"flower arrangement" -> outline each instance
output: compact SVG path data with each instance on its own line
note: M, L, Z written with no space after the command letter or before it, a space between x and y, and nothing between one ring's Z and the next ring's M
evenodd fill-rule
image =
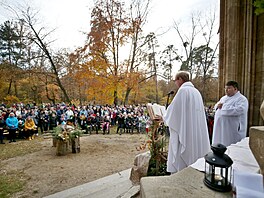
M167 128L162 124L158 122L154 121L154 122L151 127L151 131L149 134L151 141L149 141L149 145L150 149L151 157L149 164L148 172L147 175L150 176L155 176L166 175L168 174L166 170L167 168L167 136L166 132Z
M53 137L54 138L58 140L67 141L69 140L69 136L67 132L59 125L59 127L58 125L55 129L54 127L53 134L52 133Z
M147 147L151 153L151 157L149 163L148 171L147 175L150 176L156 176L165 175L169 174L166 172L167 164L166 166L167 158L167 128L162 124L157 121L153 120L155 121L151 122L150 129L148 132L148 140L143 143L138 147L137 146L137 150L145 150Z
M74 129L70 131L69 134L70 139L74 139L80 137L82 135L82 131L79 129Z
M69 134L65 131L60 132L62 133L57 134L56 138L57 136L57 139L64 141L68 141L70 139Z
M73 127L62 126L58 126L54 129L53 134L54 138L58 139L56 140L68 141L72 139L80 137L82 133L82 131L78 129L76 129Z
M75 153L80 152L80 137L82 133L82 131L69 124L70 125L66 124L67 125L60 125L55 128L53 132L53 144L56 148L56 155L60 156L61 155L65 155L68 153L68 149L71 144L72 149L72 153Z

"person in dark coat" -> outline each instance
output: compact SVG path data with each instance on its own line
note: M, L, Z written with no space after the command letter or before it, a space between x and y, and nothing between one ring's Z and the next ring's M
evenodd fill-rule
M55 113L53 112L50 117L49 124L49 130L54 130L55 127L56 129L58 122L57 117Z
M117 117L117 121L118 125L116 133L118 134L118 133L121 135L123 133L121 132L125 130L125 119L123 114L121 113L119 113ZM120 133L119 132L120 129Z
M4 141L4 134L3 136L5 125L5 121L3 117L1 115L0 117L0 144L5 144Z

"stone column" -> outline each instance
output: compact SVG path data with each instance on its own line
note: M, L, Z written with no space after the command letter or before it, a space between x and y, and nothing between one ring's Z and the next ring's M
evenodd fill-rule
M264 99L260 108L260 113L262 117L263 121L264 119Z
M249 102L248 126L254 126L263 125L263 121L260 116L259 109L261 103L264 98L264 33L264 13L258 16L254 15L253 0L220 0L220 37L219 60L219 98L225 94L223 89L227 81L234 80L239 83L241 93L248 97Z

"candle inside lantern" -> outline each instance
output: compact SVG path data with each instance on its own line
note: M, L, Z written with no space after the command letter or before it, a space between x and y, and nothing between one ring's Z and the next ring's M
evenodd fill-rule
M216 182L223 180L223 177L220 175L216 174L214 178Z

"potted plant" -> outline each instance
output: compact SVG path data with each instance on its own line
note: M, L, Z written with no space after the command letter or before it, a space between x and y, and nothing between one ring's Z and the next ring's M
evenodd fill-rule
M60 156L61 155L66 155L66 154L68 150L70 137L68 132L60 126L59 126L53 131L55 131L53 141L57 142L56 143L56 155Z
M79 129L71 129L73 130L69 131L70 142L72 147L72 153L79 153L80 151L80 137L82 133L83 132Z

